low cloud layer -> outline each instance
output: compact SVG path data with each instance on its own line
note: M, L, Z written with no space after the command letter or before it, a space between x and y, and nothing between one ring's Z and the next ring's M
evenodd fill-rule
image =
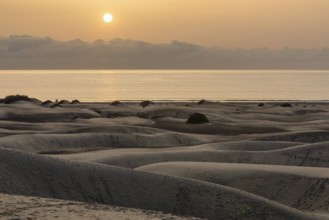
M107 42L100 40L90 43L85 42L78 40L63 42L48 38L40 38L28 36L13 36L9 37L0 37L0 68L3 69L329 69L329 48L313 49L293 49L287 48L279 50L273 50L264 48L247 50L248 49L235 49L209 48L183 42L173 41L168 44L155 44L139 41L120 39L115 39Z

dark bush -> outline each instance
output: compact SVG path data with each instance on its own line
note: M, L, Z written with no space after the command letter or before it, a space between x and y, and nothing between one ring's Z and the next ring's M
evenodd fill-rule
M79 104L80 102L80 101L76 99L72 101L71 104Z
M61 105L62 104L67 104L71 103L67 100L61 100L57 103Z
M198 124L209 123L209 119L203 114L199 113L195 113L191 115L188 119L186 123L191 124Z
M14 103L18 101L26 101L31 102L34 100L28 97L29 96L21 95L10 95L6 97L2 100L3 103L8 104Z
M283 107L294 107L289 103L284 103L279 106Z
M260 107L264 107L266 105L263 103L259 103L258 106Z
M144 108L150 105L155 105L155 103L151 101L142 101L139 105L143 107Z
M116 106L121 105L123 104L119 101L114 101L109 105Z
M52 103L52 101L48 100L45 101L40 104L43 105L47 105Z
M206 103L206 101L207 100L203 99L201 100L196 104L201 105Z

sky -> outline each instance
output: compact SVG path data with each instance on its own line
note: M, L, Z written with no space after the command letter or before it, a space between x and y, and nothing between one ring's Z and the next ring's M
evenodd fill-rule
M275 49L288 47L293 48L318 48L329 47L329 30L328 26L329 16L328 10L329 6L329 0L182 0L58 0L54 1L44 0L0 0L0 36L5 37L12 35L29 35L37 37L50 37L62 41L77 39L90 42L100 39L107 41L118 38L125 39L130 39L158 44L169 43L174 40L210 47L235 48L271 48ZM113 22L108 24L103 22L102 17L105 12L110 12L113 16Z
M0 0L0 69L329 69L329 30L328 26L329 16L329 0L58 0L54 1L44 0ZM110 23L105 23L102 18L105 13L111 13L114 20Z
M9 37L0 37L0 68L3 69L329 69L329 48L313 49L296 49L292 48L276 49L269 49L265 48L251 49L208 47L198 45L179 41L173 41L169 43L153 43L119 38L108 41L99 40L91 43L82 40L62 41L50 38L44 38L29 36L13 36Z

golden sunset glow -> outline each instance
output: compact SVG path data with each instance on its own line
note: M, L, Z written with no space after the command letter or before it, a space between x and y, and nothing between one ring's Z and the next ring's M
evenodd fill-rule
M103 20L104 22L108 23L112 22L113 18L113 17L110 13L106 13L105 15L104 13Z
M79 39L91 42L97 39L109 40L113 38L134 39L156 43L170 42L176 40L209 46L252 48L259 47L277 48L290 47L324 47L328 45L329 33L328 25L329 15L328 11L329 5L329 0L318 0L314 1L306 0L237 0L233 1L215 0L162 0L152 1L148 0L128 1L117 0L105 1L75 0L60 0L56 1L30 0L26 3L10 0L0 0L0 9L0 36L8 36L14 34L26 34L34 36L48 36L61 40ZM115 16L115 24L111 23L111 33L104 24L103 15L109 7Z

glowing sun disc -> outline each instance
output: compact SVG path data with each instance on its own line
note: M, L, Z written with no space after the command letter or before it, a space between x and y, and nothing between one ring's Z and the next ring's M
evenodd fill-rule
M103 18L104 22L108 23L112 22L113 18L111 14L109 13L105 13L107 14L104 14Z

